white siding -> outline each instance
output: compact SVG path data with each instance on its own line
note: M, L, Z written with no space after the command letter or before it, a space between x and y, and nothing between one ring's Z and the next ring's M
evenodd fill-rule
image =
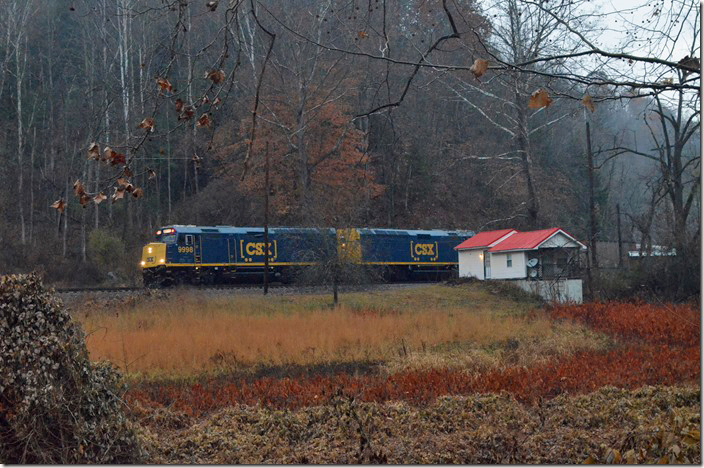
M492 269L491 274L491 279L521 279L527 277L526 260L526 252L521 251L508 252L510 253L504 252L491 254L491 265ZM507 267L507 254L511 253L512 265L511 267Z
M476 250L466 250L458 252L459 270L459 277L475 277L481 280L484 279L483 257L479 257L483 250L480 249Z
M550 238L538 246L541 248L551 248L558 247L556 248L567 247L579 247L579 244L575 242L567 236L560 232L558 232Z

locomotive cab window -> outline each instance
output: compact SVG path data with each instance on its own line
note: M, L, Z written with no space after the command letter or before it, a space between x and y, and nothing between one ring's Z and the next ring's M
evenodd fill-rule
M185 235L185 245L188 246L193 245L193 235Z
M176 234L163 234L160 239L161 242L167 244L171 244L176 242Z

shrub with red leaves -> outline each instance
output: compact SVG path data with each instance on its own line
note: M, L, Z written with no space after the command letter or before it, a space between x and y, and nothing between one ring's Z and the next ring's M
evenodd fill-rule
M512 368L473 375L460 371L442 369L401 373L386 377L378 376L353 377L345 374L329 377L316 377L293 379L262 378L251 382L226 383L214 382L187 387L161 386L131 391L129 397L149 405L170 405L189 414L198 414L231 405L246 404L290 409L327 403L332 396L341 392L361 400L378 402L401 400L417 404L425 404L442 395L461 395L507 391L521 401L533 401L541 397L553 397L563 393L586 393L607 385L631 389L646 385L670 385L682 382L697 382L700 377L700 351L697 346L684 349L672 349L664 345L648 345L632 349L611 351L607 353L583 352L564 360L533 368Z
M700 339L700 312L695 306L684 304L666 304L660 305L611 302L607 303L593 303L570 306L555 306L550 310L553 319L571 319L580 321L599 331L620 335L627 338L637 338L652 343L686 346L698 346Z

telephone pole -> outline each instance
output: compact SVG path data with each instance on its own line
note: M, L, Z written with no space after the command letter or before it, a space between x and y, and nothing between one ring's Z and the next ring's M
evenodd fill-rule
M265 254L264 259L264 275L263 294L268 295L269 277L269 248L268 225L269 199L269 143L267 140L265 151L265 164L264 211L264 242L265 246L264 251Z

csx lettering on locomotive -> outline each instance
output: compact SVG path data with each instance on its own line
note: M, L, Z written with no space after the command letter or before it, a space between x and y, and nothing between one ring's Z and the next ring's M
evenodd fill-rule
M249 242L245 244L241 244L241 255L244 259L245 255L250 257L255 256L264 256L265 242ZM268 254L270 257L277 258L277 248L276 241L268 243Z
M431 256L435 255L435 244L415 244L414 249L415 254L419 256L423 255L424 256Z

